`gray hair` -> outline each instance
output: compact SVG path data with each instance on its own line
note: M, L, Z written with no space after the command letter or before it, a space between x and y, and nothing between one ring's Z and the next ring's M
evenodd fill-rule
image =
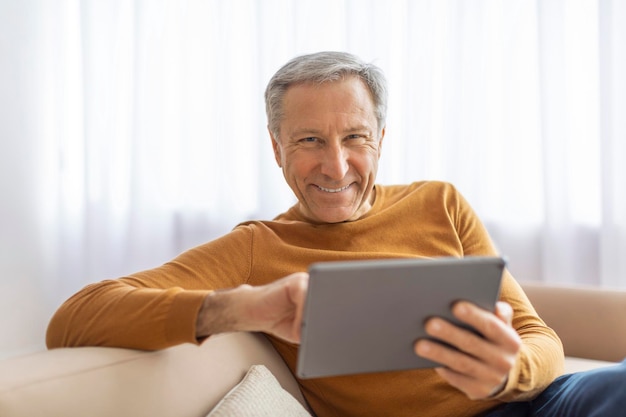
M387 109L387 81L382 71L375 65L364 62L354 55L343 52L321 52L297 57L291 60L276 72L269 82L265 92L265 98L268 127L276 139L279 135L280 123L284 115L283 108L283 98L288 88L294 84L313 83L319 84L341 80L348 76L357 76L365 83L371 94L375 109L379 134L385 126Z

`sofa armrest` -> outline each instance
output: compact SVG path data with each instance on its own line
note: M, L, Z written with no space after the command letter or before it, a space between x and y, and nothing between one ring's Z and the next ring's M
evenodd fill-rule
M0 362L0 415L4 417L16 417L42 415L53 417L91 416L95 417L126 416L183 416L196 417L206 415L230 389L239 383L252 364L263 364L268 368L286 390L307 407L296 381L282 359L263 335L250 333L232 333L212 336L198 346L188 344L152 352L100 347L66 348L41 352Z
M596 287L551 285L537 282L521 282L522 286L539 315L548 325L556 331L563 343L566 356L613 362L622 361L626 356L626 290L615 290Z

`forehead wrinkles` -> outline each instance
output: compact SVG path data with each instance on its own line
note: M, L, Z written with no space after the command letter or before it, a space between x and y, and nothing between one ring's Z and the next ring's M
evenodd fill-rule
M288 126L292 132L282 132L290 134L294 132L322 132L329 129L337 129L344 132L365 130L371 131L376 129L377 121L374 109L374 105L369 92L361 80L352 79L347 82L335 83L330 83L322 85L305 84L292 86L284 98L285 109L281 123L281 130Z

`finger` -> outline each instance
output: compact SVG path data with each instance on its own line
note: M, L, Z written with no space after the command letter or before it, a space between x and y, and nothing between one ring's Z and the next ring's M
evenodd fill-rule
M517 352L521 345L521 341L516 331L511 327L512 315L512 310L508 304L499 302L496 306L496 315L490 312L474 305L468 302L459 302L454 305L452 310L455 317L464 323L468 324L477 331L488 341L502 348L508 352ZM475 340L469 340L470 344ZM466 338L470 339L468 335Z
M508 370L500 370L462 352L448 348L435 342L427 340L419 340L415 348L417 354L445 366L440 368L436 368L437 372L450 384L464 392L469 397L474 399L481 398L486 398L492 395L503 387L507 380L508 376Z
M425 329L427 334L452 346L458 350L445 351L439 348L434 349L435 358L429 357L428 358L444 365L459 372L490 380L495 376L500 378L514 366L520 344L518 335L513 331L510 336L514 341L503 343L499 344L440 318L433 318L426 323ZM492 315L489 319L502 327L502 331L508 332L509 328L499 319Z
M430 340L422 339L416 345L416 353L421 356L440 364L452 370L479 380L484 380L493 385L502 379L503 375L507 374L514 363L515 356L507 353L503 354L499 348L470 332L457 328L452 330L466 334L463 336L448 337L446 343L455 347L453 348ZM444 322L441 327L454 326ZM438 335L436 339L443 340ZM445 334L445 330L438 334Z
M497 368L502 371L506 370L510 365L511 360L508 350L504 356L501 347L482 337L466 329L457 326L445 320L438 318L433 318L426 323L425 329L427 334L450 345L455 347L461 353L470 356ZM453 356L450 363L446 362L444 364L453 368L457 367Z
M501 387L507 379L508 373L499 371L486 365L486 364L461 352L450 349L428 340L420 340L416 347L416 352L422 356L444 365L442 368L436 368L437 372L449 383L462 391L471 398L485 398L490 394L495 391L495 387Z

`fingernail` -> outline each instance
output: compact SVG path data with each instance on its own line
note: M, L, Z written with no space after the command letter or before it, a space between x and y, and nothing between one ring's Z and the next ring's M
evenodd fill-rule
M464 315L469 313L469 310L466 304L464 303L459 303L458 305L457 303L456 310L457 314L459 314Z
M433 332L438 332L440 329L441 331L441 325L440 323L436 318L429 323L430 330Z

